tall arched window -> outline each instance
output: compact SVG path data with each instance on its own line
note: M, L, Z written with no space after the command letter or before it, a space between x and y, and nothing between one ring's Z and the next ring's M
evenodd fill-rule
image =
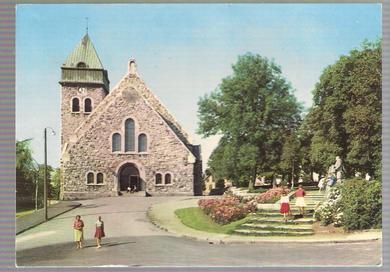
M131 119L127 119L125 122L125 152L130 151L135 151L135 125L133 120Z
M155 184L162 184L162 175L159 173L158 172L155 176Z
M94 174L91 172L90 171L87 175L87 184L93 184L94 182Z
M147 136L144 134L140 134L138 137L138 152L146 152L147 150Z
M169 173L165 174L165 184L171 184L171 175L172 174Z
M121 151L121 135L118 133L114 133L112 136L112 152Z
M84 101L84 112L88 112L86 113L92 112L92 102L90 98L86 98Z
M72 112L78 112L80 111L80 107L79 100L78 98L73 98L72 101Z
M102 173L98 173L97 176L97 184L103 184L104 179L103 178L103 174Z

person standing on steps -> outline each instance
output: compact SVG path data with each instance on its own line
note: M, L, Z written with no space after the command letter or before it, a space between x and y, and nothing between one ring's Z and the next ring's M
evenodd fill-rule
M319 181L318 184L319 192L321 192L321 191L326 189L326 186L327 182L326 177L322 177Z
M280 213L284 214L283 215L284 221L286 224L287 220L287 215L290 214L289 196L288 196L286 191L283 191L280 201L281 206L280 207Z
M304 214L304 209L306 205L305 203L305 199L304 198L306 194L304 190L302 185L299 185L299 186L295 193L296 201L295 205L299 208L300 214L303 218Z
M101 238L104 237L105 237L104 228L104 223L101 218L101 216L98 216L98 219L96 223L95 224L95 233L94 237L96 238L97 246L97 248L101 248Z
M83 233L84 223L81 219L81 217L80 215L76 215L73 225L74 233L74 239L76 243L76 248L78 249L80 249L84 246L82 245L83 239Z

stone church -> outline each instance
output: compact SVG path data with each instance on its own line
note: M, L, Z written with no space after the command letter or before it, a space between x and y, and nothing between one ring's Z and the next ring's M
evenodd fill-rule
M129 188L139 194L152 195L201 195L201 176L202 172L200 146L191 144L187 134L173 117L146 85L137 72L135 60L129 60L127 72L117 85L111 90L108 76L87 33L68 57L61 68L61 159L61 199L82 199L122 195Z

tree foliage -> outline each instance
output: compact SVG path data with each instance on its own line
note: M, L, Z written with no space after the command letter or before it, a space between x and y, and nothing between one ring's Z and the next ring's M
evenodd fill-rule
M295 133L291 133L286 135L285 140L282 151L280 166L280 172L285 176L287 176L289 181L293 180L298 173L299 175L301 157L300 146L300 141Z
M17 209L33 208L36 201L38 209L39 208L43 207L43 198L44 164L39 164L34 160L32 151L30 145L31 139L27 139L20 141L16 141L16 199ZM49 165L47 165L47 169L48 199L59 199L60 181L59 169L54 169Z
M280 67L262 56L249 53L239 57L237 63L232 66L233 74L223 79L219 87L209 95L202 97L198 103L199 107L199 133L206 137L218 134L222 135L219 144L210 157L209 165L218 178L228 178L237 183L247 181L253 182L260 171L276 170L280 163L285 134L297 128L300 123L300 115L301 107L297 102L290 85L282 75Z
M326 172L326 167L333 163L336 154L343 159L347 175L351 176L356 172L368 173L372 176L380 177L381 173L381 84L382 75L381 68L381 42L371 43L365 42L361 49L352 50L349 55L343 56L334 64L327 67L322 74L313 94L314 105L305 119L305 125L311 137L310 152L311 164L315 171L322 173Z
M48 171L50 174L49 178L50 178L49 194L49 198L58 200L60 196L60 191L61 183L60 179L61 175L60 172L60 168L55 168L54 170L51 166L50 169L50 173L48 167Z
M16 192L17 198L26 197L31 197L30 201L32 201L34 186L34 178L35 170L34 161L32 155L32 151L30 145L31 139L27 139L20 141L16 141Z

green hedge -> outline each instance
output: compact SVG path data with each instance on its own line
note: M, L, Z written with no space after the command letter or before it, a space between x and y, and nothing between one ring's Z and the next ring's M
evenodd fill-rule
M343 225L346 230L358 230L374 228L381 228L382 224L382 202L381 183L378 181L368 181L361 179L352 179L350 180L346 180L341 187L341 191L342 197L340 201L340 206L343 212Z

